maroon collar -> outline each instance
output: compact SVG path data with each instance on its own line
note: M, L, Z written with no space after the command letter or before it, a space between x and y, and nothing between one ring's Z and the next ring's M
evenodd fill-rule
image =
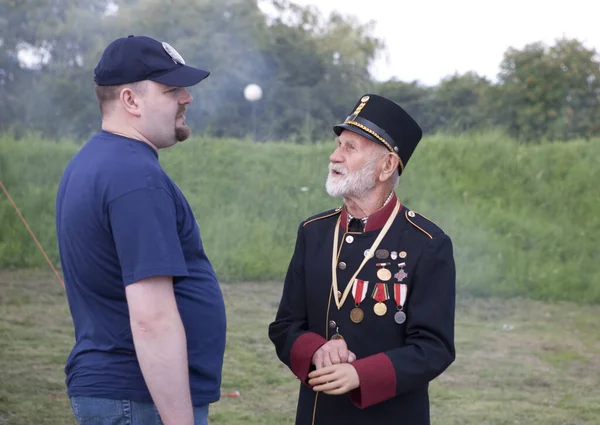
M387 204L369 216L368 217L364 230L364 232L382 229L383 227L393 211L397 201L397 197L395 193L393 193L391 198ZM345 205L342 209L341 214L340 224L345 233L348 231L348 213Z

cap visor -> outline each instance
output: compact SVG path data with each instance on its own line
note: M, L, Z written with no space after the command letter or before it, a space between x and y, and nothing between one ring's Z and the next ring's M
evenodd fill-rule
M335 133L338 137L342 132L344 130L348 130L364 137L372 141L382 145L380 141L370 134L357 127L350 124L344 124L339 124L333 127Z
M210 75L210 72L196 68L184 65L182 65L167 73L150 79L156 82L175 87L189 87L197 84Z

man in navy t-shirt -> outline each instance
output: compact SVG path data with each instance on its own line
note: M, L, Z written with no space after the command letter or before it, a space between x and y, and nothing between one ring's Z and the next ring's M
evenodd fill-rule
M198 223L184 195L161 167L157 151L188 139L190 131L185 122L185 109L193 100L185 88L197 84L210 74L206 71L188 66L176 50L168 44L143 36L116 39L106 48L95 70L96 91L102 115L102 129L83 146L66 167L57 193L56 216L57 237L67 296L75 330L75 343L65 366L67 388L75 417L80 424L160 424L195 425L207 423L208 405L219 399L226 330L225 306L217 278L203 246Z

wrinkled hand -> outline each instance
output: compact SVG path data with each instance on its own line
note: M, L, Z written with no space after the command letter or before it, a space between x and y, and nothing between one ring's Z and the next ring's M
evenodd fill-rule
M309 379L308 384L317 392L323 392L329 395L341 395L347 393L352 390L359 387L360 383L359 377L355 368L350 363L340 363L313 371L308 376Z
M321 368L337 364L351 362L357 359L356 358L355 354L348 350L345 340L330 340L316 351L313 356L312 361L318 371Z

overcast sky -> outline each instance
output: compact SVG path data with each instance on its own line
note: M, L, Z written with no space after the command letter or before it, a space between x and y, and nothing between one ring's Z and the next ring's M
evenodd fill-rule
M567 1L545 0L508 0L491 2L470 0L292 0L296 4L315 5L325 13L335 10L355 16L362 21L374 20L376 24L374 34L385 41L387 57L380 58L372 70L377 79L384 80L394 76L403 81L418 80L427 85L435 85L445 76L472 70L495 81L503 54L509 47L522 48L529 43L540 41L552 45L558 37L577 38L588 48L594 49L600 54L600 0L571 0Z

